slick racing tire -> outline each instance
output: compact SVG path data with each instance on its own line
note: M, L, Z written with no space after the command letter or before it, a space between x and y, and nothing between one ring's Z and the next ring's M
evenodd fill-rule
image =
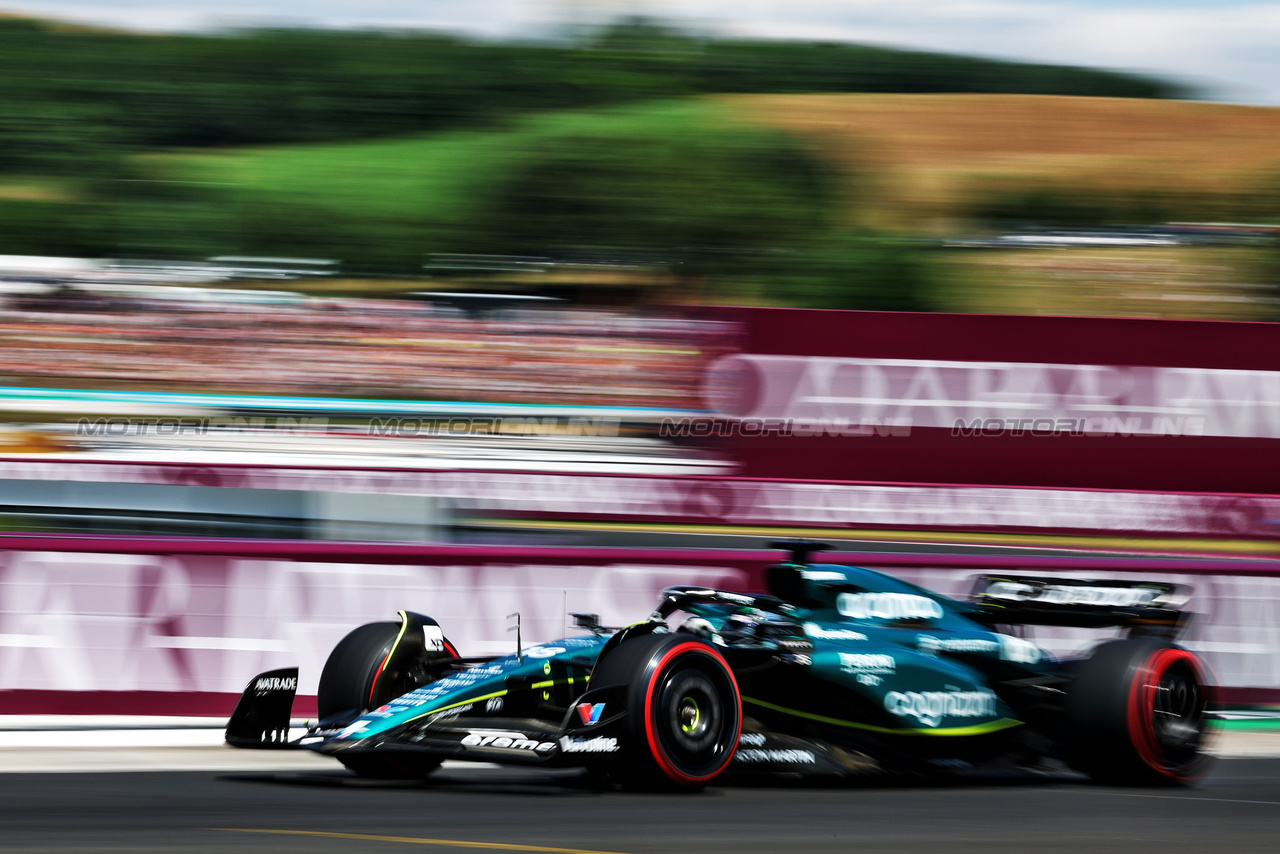
M1205 725L1211 690L1204 667L1194 654L1164 640L1137 638L1105 643L1082 663L1068 697L1067 708L1071 731L1070 764L1100 783L1120 785L1155 785L1186 784L1197 780L1207 769Z
M724 658L709 643L683 634L656 634L625 641L608 654L592 674L591 686L628 685L626 695L627 731L617 777L631 786L699 788L712 782L727 768L736 750L741 728L741 703L736 681Z
M402 648L412 660L390 660L400 638L401 622L380 622L361 626L348 633L335 647L326 660L319 682L317 698L318 717L322 721L339 716L354 717L365 711L376 708L426 683L419 666L425 659L456 657L457 651L447 639L443 639L443 651L412 653L411 648Z
M401 632L400 622L380 622L360 626L345 636L329 655L321 674L317 695L317 710L320 721L336 718L348 721L371 709L375 709L419 686L421 677L404 664L392 669L385 668ZM339 759L351 770L362 776L384 779L421 779L436 769L440 762L433 760L406 761L403 757L358 755L347 758L339 755ZM447 655L453 655L453 647L445 641Z
M405 671L386 672L383 667L400 633L401 624L396 622L380 622L360 626L349 633L339 642L327 658L320 679L317 696L317 711L321 722L337 716L354 717L365 711L376 708L416 687Z

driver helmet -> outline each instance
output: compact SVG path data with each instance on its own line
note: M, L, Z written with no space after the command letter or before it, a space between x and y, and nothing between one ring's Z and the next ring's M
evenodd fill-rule
M720 634L726 644L730 646L755 645L759 640L760 621L756 616L749 614L734 614L726 619L720 630Z
M703 617L691 616L678 627L677 632L691 634L716 644L724 645L724 641L716 631L712 623Z

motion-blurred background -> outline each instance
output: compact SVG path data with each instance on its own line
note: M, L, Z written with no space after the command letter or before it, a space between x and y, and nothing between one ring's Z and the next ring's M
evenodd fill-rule
M654 303L736 303L833 308L1264 319L1275 312L1274 228L1280 203L1275 110L1181 99L1213 92L1157 77L825 42L728 39L644 18L626 18L541 41L481 41L423 31L233 30L202 34L144 34L9 17L0 27L0 255L93 258L93 268L62 268L71 281L248 283L318 297L390 298L429 287L569 297L575 306L625 308ZM17 257L0 264L8 279L38 271Z
M732 586L752 583L744 559L591 555L522 557L518 549L753 545L782 532L917 554L905 573L955 594L990 547L1023 549L1038 561L1055 548L1261 559L1275 552L1280 390L1271 322L1280 315L1280 108L1238 60L1221 82L1202 66L1137 73L851 43L849 29L732 29L596 7L558 7L559 25L467 36L412 27L279 27L170 26L129 9L31 4L63 17L0 16L0 525L9 537L0 572L0 687L37 712L76 692L152 690L205 691L207 711L235 694L239 679L289 658L315 659L346 627L402 607L502 614L534 601L550 634L567 606L625 621L641 595L691 576ZM1246 573L1217 583L1203 607L1219 609L1196 641L1252 703L1280 697L1273 610L1280 588ZM476 621L459 636L481 652L505 643L502 626ZM1146 5L1152 36L1189 13ZM943 566L920 556L934 548L976 556ZM297 545L315 539L360 544L342 552ZM924 45L937 44L936 21L919 21ZM103 624L123 633L94 648Z

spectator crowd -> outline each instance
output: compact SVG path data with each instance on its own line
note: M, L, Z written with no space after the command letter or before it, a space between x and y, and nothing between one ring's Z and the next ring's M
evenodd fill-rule
M0 310L0 383L13 385L204 392L691 408L701 408L700 387L705 364L734 348L733 333L726 323L667 314L577 309L513 309L473 317L446 306L409 300L306 298L280 305L137 299L83 299L68 291L53 299L33 300L10 296Z

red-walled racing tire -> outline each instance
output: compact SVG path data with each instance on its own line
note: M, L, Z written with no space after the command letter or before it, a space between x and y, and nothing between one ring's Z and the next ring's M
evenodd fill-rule
M1205 727L1211 689L1204 666L1194 654L1165 640L1141 638L1115 641L1102 645L1081 664L1067 702L1072 766L1101 783L1136 785L1187 784L1201 777L1208 768Z
M653 634L627 640L606 655L592 675L592 688L610 685L627 685L627 733L619 776L624 782L643 785L655 784L697 789L712 782L727 768L736 751L741 728L741 702L735 678L722 656L709 643L683 634Z

